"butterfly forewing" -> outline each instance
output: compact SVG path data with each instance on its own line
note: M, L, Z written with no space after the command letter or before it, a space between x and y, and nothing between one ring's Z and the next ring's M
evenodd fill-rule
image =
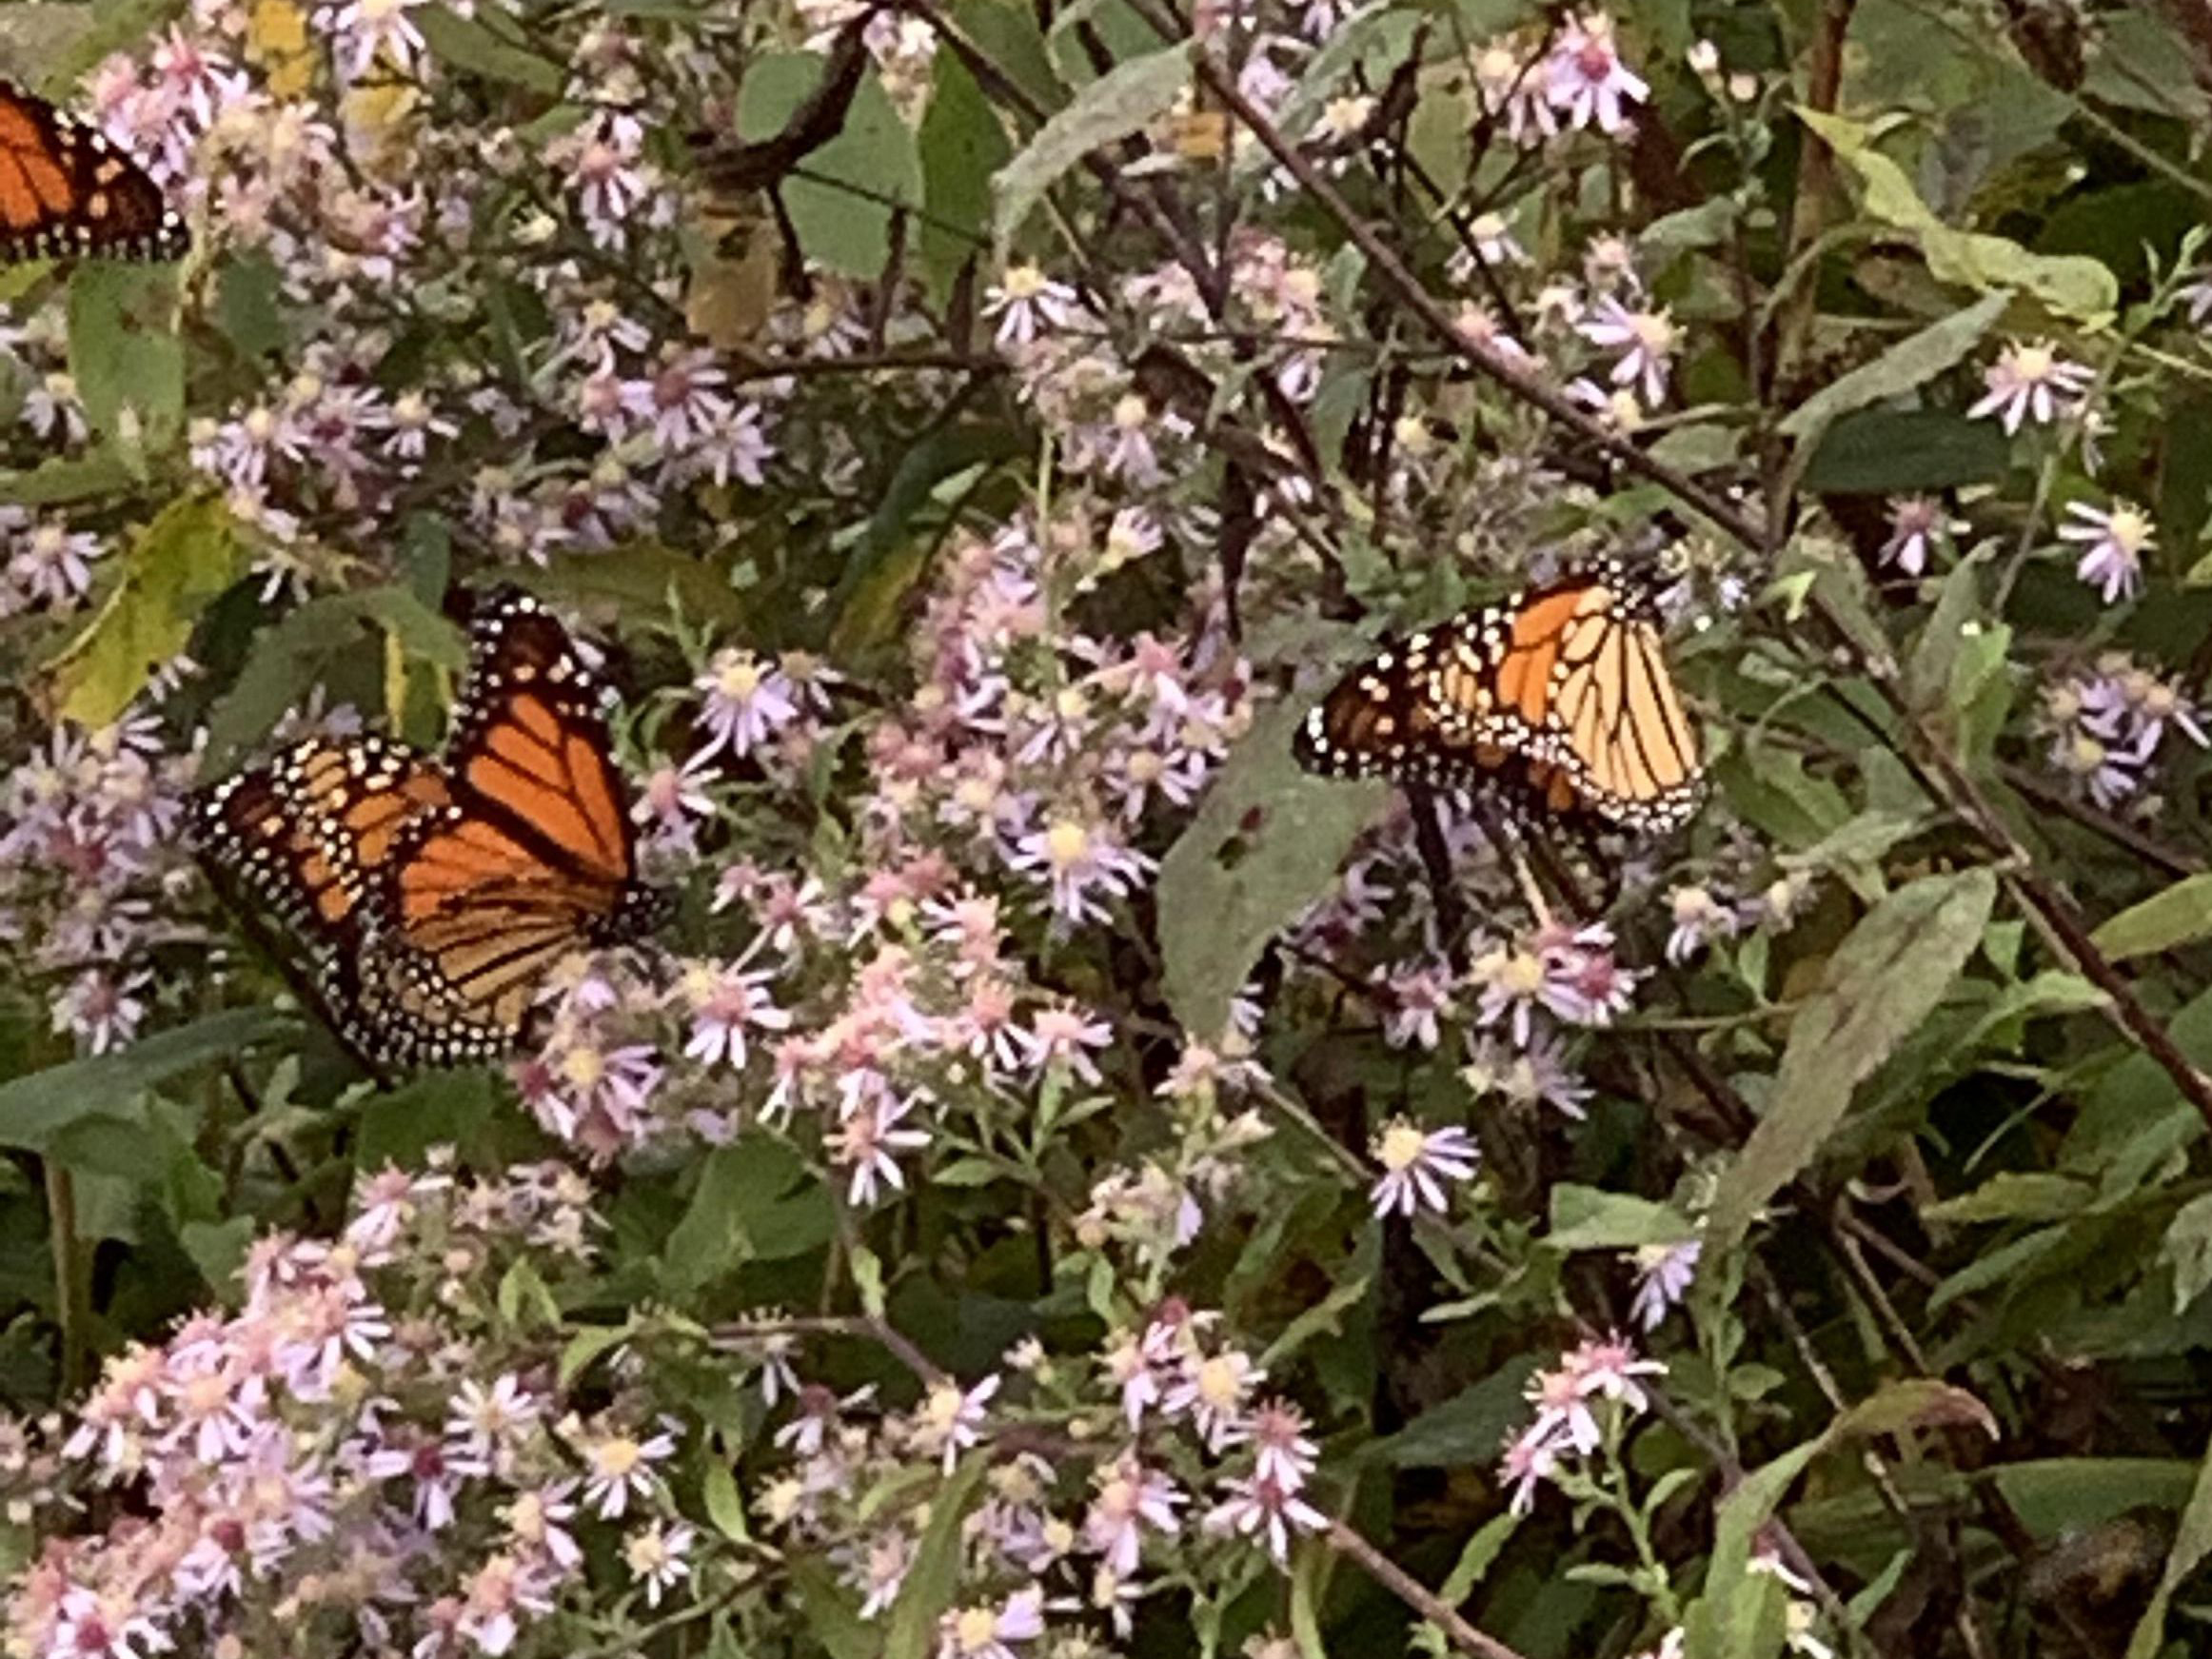
M189 244L185 227L151 177L94 128L14 85L0 80L0 261L93 256L164 260L181 257Z

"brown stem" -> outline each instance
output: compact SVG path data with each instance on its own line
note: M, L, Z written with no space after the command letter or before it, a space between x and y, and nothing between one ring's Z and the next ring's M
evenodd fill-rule
M1817 242L1826 227L1834 173L1834 152L1808 126L1805 128L1786 255L1779 268L1789 272ZM1820 113L1833 113L1839 98L1845 43L1857 0L1825 0L1809 56L1806 108ZM1787 400L1816 309L1817 284L1808 277L1797 284L1777 322L1769 389ZM1769 503L1770 513L1781 504Z
M1362 1535L1341 1521L1334 1521L1326 1536L1330 1548L1351 1560L1419 1615L1441 1629L1455 1647L1481 1659L1525 1659L1516 1649L1478 1629L1385 1555Z

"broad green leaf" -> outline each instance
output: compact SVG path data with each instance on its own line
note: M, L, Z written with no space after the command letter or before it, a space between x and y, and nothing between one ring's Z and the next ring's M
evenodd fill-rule
M233 1058L256 1043L297 1030L295 1023L265 1009L229 1010L145 1038L123 1049L31 1073L0 1084L0 1144L43 1153L52 1136L82 1117L112 1115L134 1096L177 1075L218 1060Z
M1927 714L1947 711L1955 665L1962 654L1962 641L1981 625L1984 609L1981 587L1982 564L1973 559L1964 559L1945 577L1938 600L1906 662L1903 688L1908 707Z
M1567 1252L1595 1249L1632 1249L1653 1244L1679 1244L1694 1239L1697 1230L1690 1221L1669 1206L1631 1195L1562 1182L1551 1190L1550 1229L1543 1241L1552 1249Z
M2212 1284L2212 1193L2196 1197L2179 1211L2168 1225L2161 1245L2159 1258L2172 1267L2174 1311L2178 1316Z
M358 1166L371 1172L389 1164L405 1169L421 1168L431 1147L449 1145L468 1150L485 1135L495 1108L495 1093L489 1072L481 1069L442 1073L428 1072L380 1096L362 1118Z
M934 63L935 88L918 136L926 216L918 227L918 267L934 301L945 302L962 268L989 248L992 206L990 181L1012 154L1012 148L996 110L958 54L940 50Z
M741 1546L752 1542L742 1501L730 1464L721 1457L711 1455L702 1481L702 1500L709 1519L725 1538Z
M2163 1641L2167 1610L2174 1592L2212 1553L2212 1453L2208 1455L2199 1472L2156 1591L2135 1628L2126 1651L2126 1659L2156 1659Z
M934 1483L929 1497L929 1519L892 1610L883 1641L882 1659L929 1659L938 1648L939 1618L951 1608L958 1589L963 1528L969 1505L989 1468L989 1458L972 1454L946 1479Z
M1521 1354L1455 1396L1421 1413L1393 1435L1361 1449L1360 1460L1377 1459L1394 1468L1451 1468L1482 1463L1493 1457L1504 1435L1528 1413L1524 1392L1542 1360L1537 1354Z
M2092 934L2092 942L2108 958L2119 959L2154 954L2212 938L2212 875L2186 877L2157 894L2109 918Z
M878 1659L882 1639L877 1626L861 1619L852 1598L826 1563L803 1551L790 1553L780 1568L788 1577L805 1613L807 1636L820 1643L832 1659Z
M1335 1286L1320 1301L1300 1312L1264 1352L1258 1363L1262 1369L1276 1369L1316 1335L1339 1333L1343 1313L1366 1297L1371 1277L1362 1274Z
M1948 411L1868 409L1841 417L1824 431L1799 481L1803 488L1816 494L1886 494L1942 490L2002 479L2009 464L2010 446L2000 425Z
M1930 1013L1977 946L1996 899L1995 876L1985 868L1921 879L1888 895L1865 917L1828 962L1822 988L1799 1012L1770 1091L1770 1104L1738 1157L1721 1175L1708 1222L1709 1235L1723 1248L1738 1240L1763 1206L1812 1161L1849 1108L1854 1091Z
M258 251L247 251L228 257L220 268L213 320L236 351L244 358L255 360L283 350L289 339L289 323L284 306L283 275L273 259Z
M760 1254L756 1241L756 1228L774 1212L780 1197L802 1181L810 1193L817 1191L797 1156L778 1140L755 1135L710 1152L702 1161L688 1208L670 1234L663 1253L662 1281L673 1294L694 1292Z
M1862 211L1901 232L1918 247L1934 277L1983 291L2016 288L2032 295L2053 312L2082 323L2097 323L2110 316L2118 305L2118 283L2101 261L2082 256L2035 255L2006 238L1953 229L1918 194L1904 168L1873 148L1874 132L1863 124L1799 106L1799 117L1830 146L1860 184Z
M1373 817L1386 790L1378 783L1316 780L1302 773L1290 752L1290 740L1305 711L1286 703L1260 716L1215 776L1195 817L1164 859L1158 879L1158 923L1168 1001L1186 1030L1207 1040L1224 1029L1231 1003L1273 936L1328 890L1352 841Z
M67 504L120 494L137 487L138 481L131 468L113 447L100 444L78 456L53 456L29 471L0 473L0 503L28 506Z
M2030 1532L2044 1542L2097 1527L2140 1505L2178 1511L2187 1503L2196 1480L2196 1467L2185 1460L2126 1457L2061 1457L2000 1465L1983 1475L1995 1484Z
M442 0L410 11L409 16L421 31L432 56L448 68L461 69L484 80L508 84L550 99L560 96L566 75L561 63L533 49L520 27L491 9L476 8L467 17Z
M992 181L997 204L994 233L998 260L1003 262L1013 237L1048 190L1090 153L1137 132L1170 109L1191 80L1189 47L1178 45L1123 62L1084 89L1066 107L1054 114Z
M1781 423L1780 433L1797 441L1800 458L1809 458L1826 430L1840 416L1897 398L1957 365L1975 350L2005 307L2009 295L1993 291L1971 306L1911 335L1872 361L1835 379L1803 403Z
M185 355L177 326L178 294L176 271L169 267L98 260L82 263L71 275L69 293L69 363L91 430L109 443L126 464L141 465L144 458L164 456L183 439Z
M207 776L218 775L239 752L256 747L289 709L302 705L331 667L356 662L363 651L383 654L385 639L395 641L408 656L421 658L458 674L466 665L467 646L460 630L404 587L390 586L312 599L256 636L244 667L209 715Z
M693 626L707 624L718 630L759 634L761 623L752 604L712 566L657 542L638 542L604 551L555 555L542 573L520 573L517 580L543 598L612 601L623 616L640 621L658 621L669 615L672 602Z
M838 135L804 159L798 173L782 182L779 192L806 257L842 275L865 281L881 275L890 257L892 215L896 207L915 211L924 207L924 178L914 133L899 115L872 70L860 79ZM819 52L784 52L763 55L746 66L735 123L741 140L760 141L775 136L820 84L827 62Z
M206 606L238 578L244 556L227 508L215 497L187 495L170 504L133 541L121 558L121 580L80 634L48 666L54 677L56 704L63 715L89 728L111 724L144 689L151 671L182 655Z
M1290 1621L1293 1636L1300 1659L1328 1659L1327 1646L1321 1631L1317 1607L1324 1592L1327 1575L1336 1557L1320 1538L1300 1539L1291 1572Z
M558 1379L563 1390L584 1373L597 1360L620 1346L631 1336L631 1326L625 1325L585 1327L578 1331L563 1348L558 1366Z
M958 31L972 42L1037 107L1049 112L1060 109L1068 94L1055 68L1034 7L1025 0L954 0L950 12Z
M1951 1225L2018 1220L2044 1222L2061 1220L2084 1209L2096 1196L2093 1187L2053 1172L2002 1172L1973 1191L1932 1206L1923 1212L1926 1220Z

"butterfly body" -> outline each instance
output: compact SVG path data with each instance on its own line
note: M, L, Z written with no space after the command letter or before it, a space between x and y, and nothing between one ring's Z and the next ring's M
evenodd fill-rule
M1406 637L1349 674L1314 707L1299 729L1294 746L1301 764L1323 775L1382 777L1443 788L1490 790L1540 819L1585 819L1611 828L1654 835L1673 830L1691 816L1703 793L1698 741L1666 667L1657 620L1647 592L1609 563Z
M572 952L641 938L662 917L665 896L637 879L625 791L610 758L602 687L558 622L527 596L504 589L480 602L473 622L471 669L443 757L385 739L309 740L202 793L197 822L204 861L237 900L283 923L299 969L346 1041L374 1065L444 1065L494 1058L514 1048L547 973Z
M182 256L189 245L186 227L152 178L97 129L14 85L0 80L0 262L92 257L169 261Z

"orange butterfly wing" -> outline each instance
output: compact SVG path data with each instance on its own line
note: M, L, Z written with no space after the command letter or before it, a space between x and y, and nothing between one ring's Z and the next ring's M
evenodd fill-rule
M0 261L92 256L162 260L179 258L189 245L185 227L151 177L111 146L104 134L16 86L0 81Z

